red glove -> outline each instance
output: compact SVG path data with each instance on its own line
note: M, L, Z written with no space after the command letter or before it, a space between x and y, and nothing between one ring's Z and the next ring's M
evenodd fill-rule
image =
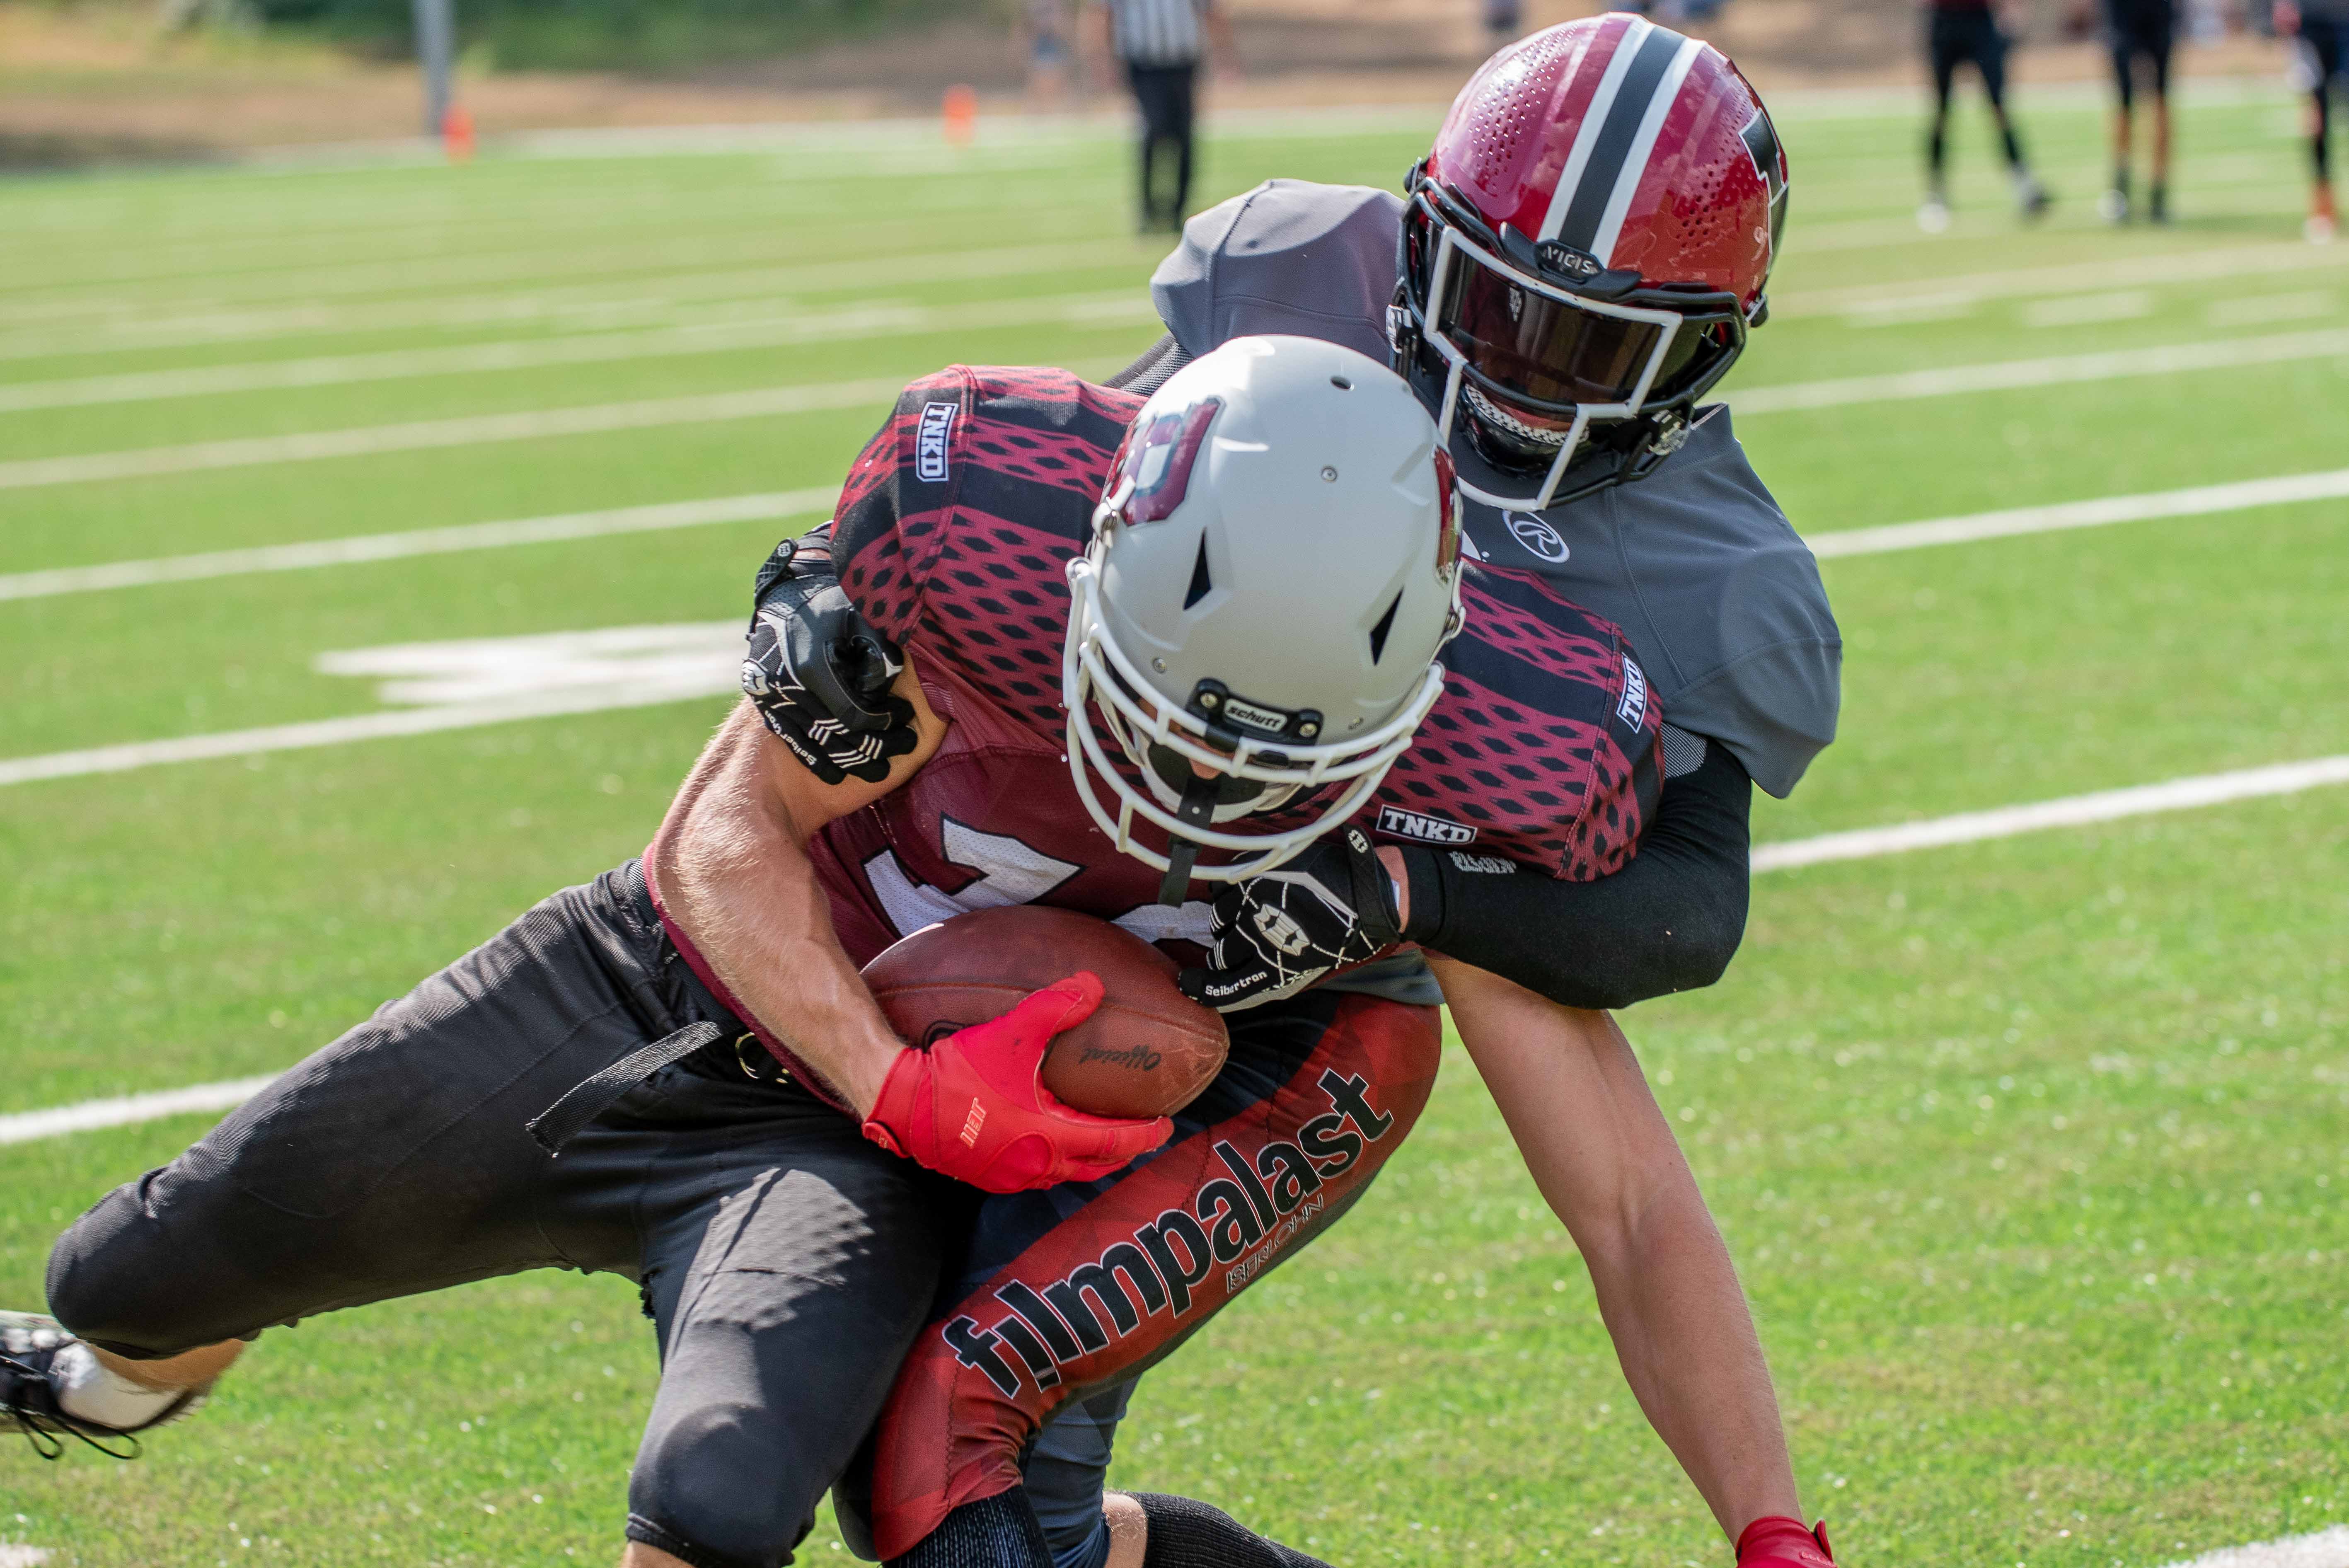
M1807 1530L1798 1520L1781 1516L1766 1516L1753 1521L1739 1535L1736 1544L1737 1568L1835 1568L1823 1521Z
M1104 1177L1166 1141L1173 1128L1169 1119L1124 1120L1075 1111L1053 1096L1040 1082L1041 1062L1052 1037L1089 1018L1103 996L1102 982L1092 972L1082 972L1028 996L1006 1014L946 1036L926 1050L907 1049L895 1062L862 1131L884 1148L989 1192L1007 1193Z

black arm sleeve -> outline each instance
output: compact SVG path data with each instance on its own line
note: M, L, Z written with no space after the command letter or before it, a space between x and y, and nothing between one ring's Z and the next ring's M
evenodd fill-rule
M1655 996L1710 985L1723 975L1743 936L1749 892L1751 781L1727 748L1715 744L1697 770L1666 780L1653 821L1630 864L1612 875L1588 883L1559 880L1481 857L1414 846L1403 850L1410 875L1411 922L1406 934L1428 949L1498 974L1565 1006L1619 1009Z
M1191 358L1170 332L1164 335L1131 364L1109 379L1105 385L1147 397L1155 393L1174 373L1190 362Z

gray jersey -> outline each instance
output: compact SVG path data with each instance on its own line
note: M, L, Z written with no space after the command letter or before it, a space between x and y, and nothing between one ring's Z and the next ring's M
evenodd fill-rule
M1465 522L1473 553L1493 564L1537 571L1577 602L1621 626L1661 698L1669 725L1724 744L1764 790L1784 797L1835 733L1839 701L1840 639L1814 559L1747 462L1723 406L1703 411L1685 445L1647 478L1534 515L1468 503ZM1190 219L1180 245L1157 268L1151 286L1158 313L1184 349L1195 358L1235 336L1284 332L1335 341L1384 361L1390 357L1384 315L1394 292L1401 201L1380 189L1274 180Z

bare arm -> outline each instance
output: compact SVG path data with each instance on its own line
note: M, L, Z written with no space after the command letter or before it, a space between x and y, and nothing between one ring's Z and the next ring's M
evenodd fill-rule
M841 1092L861 1116L869 1114L892 1064L903 1048L839 942L805 845L821 826L873 803L897 787L934 754L947 727L926 704L909 659L894 689L914 705L919 743L895 762L884 782L823 784L769 733L747 701L737 707L702 753L676 798L647 857L667 914L754 1018Z
M1668 1123L1654 1100L1628 1043L1607 1013L1563 1008L1488 971L1431 954L1458 1032L1508 1126L1537 1184L1583 1253L1624 1373L1642 1408L1733 1539L1756 1517L1797 1515L1796 1493L1770 1376L1734 1269Z

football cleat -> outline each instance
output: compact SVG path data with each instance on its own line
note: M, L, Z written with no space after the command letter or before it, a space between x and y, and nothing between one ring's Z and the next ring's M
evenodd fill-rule
M2026 221L2034 221L2043 216L2052 203L2052 196L2034 175L2026 171L2018 172L2014 178L2015 197L2019 214Z
M0 1312L0 1432L19 1431L42 1458L54 1460L64 1453L64 1438L71 1437L111 1458L127 1460L137 1458L140 1450L134 1434L182 1417L202 1402L202 1391L188 1390L153 1417L128 1429L107 1427L77 1418L65 1413L59 1403L60 1358L82 1344L53 1318L35 1314ZM125 1447L111 1446L109 1439L121 1439Z
M1951 221L1951 209L1942 198L1937 195L1930 197L1919 207L1917 220L1920 229L1927 234L1937 234L1944 233L1950 228Z

